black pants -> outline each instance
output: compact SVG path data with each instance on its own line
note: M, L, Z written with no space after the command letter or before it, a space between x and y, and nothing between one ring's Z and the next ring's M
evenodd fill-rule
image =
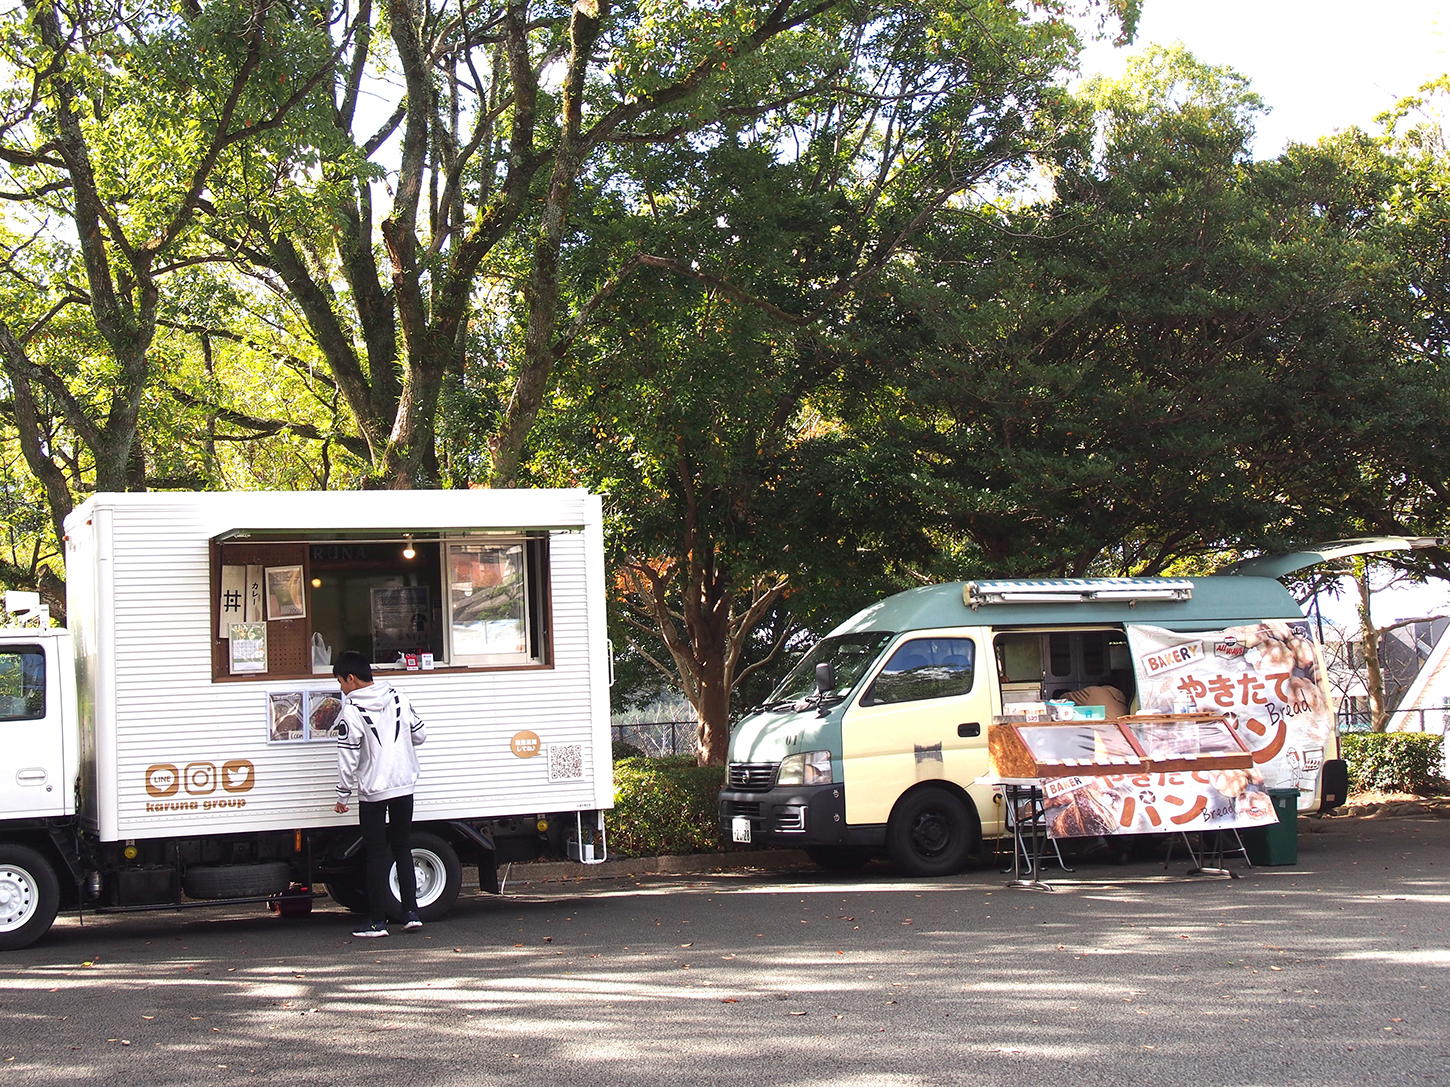
M390 868L396 864L400 897L404 918L416 910L416 884L410 845L413 798L410 794L386 800L359 803L359 818L366 854L366 880L370 921L380 924L386 924L390 897L388 879Z

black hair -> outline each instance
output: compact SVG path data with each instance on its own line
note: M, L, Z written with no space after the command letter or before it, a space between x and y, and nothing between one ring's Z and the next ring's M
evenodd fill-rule
M370 663L362 653L354 650L349 650L341 653L332 668L333 675L340 678L351 676L365 683L373 683L373 675Z

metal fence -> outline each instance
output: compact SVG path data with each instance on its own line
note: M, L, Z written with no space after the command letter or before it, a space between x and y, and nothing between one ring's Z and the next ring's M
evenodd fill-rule
M1396 709L1389 713L1388 731L1426 732L1438 735L1445 735L1450 721L1450 708L1442 707ZM1341 710L1335 718L1339 734L1371 731L1371 717L1368 712L1356 712Z
M627 724L611 724L613 741L627 743L637 748L650 758L678 754L695 754L698 721L690 719Z

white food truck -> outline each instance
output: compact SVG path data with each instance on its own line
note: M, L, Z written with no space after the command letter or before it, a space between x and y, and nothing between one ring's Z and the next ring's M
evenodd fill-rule
M583 490L99 494L66 518L67 629L52 628L42 613L0 635L0 947L27 947L47 931L60 908L92 911L173 908L224 901L266 900L285 912L305 912L320 885L350 909L366 906L357 816L333 813L336 758L333 727L343 702L330 663L344 649L363 652L381 677L405 689L429 728L415 800L414 859L423 919L444 915L460 892L463 864L477 864L482 889L497 890L497 864L553 851L588 859L612 797L601 501Z

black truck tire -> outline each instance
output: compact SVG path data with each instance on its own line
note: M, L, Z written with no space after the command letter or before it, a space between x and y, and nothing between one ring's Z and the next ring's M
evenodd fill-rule
M417 892L419 917L425 922L438 920L447 915L456 901L462 887L462 867L454 848L442 837L426 832L414 832L411 839ZM394 921L405 920L399 896L396 865L390 870L389 889L389 915Z
M899 802L888 823L886 843L888 858L911 876L929 877L953 874L961 870L977 847L980 837L980 828L975 814L964 801L953 792L937 786L926 786L909 794Z
M443 838L428 832L414 832L411 838L420 919L426 922L440 919L450 911L462 889L462 866L453 847ZM366 887L365 862L359 864L353 877L336 877L326 884L329 895L342 906L356 913L366 913L369 909ZM395 864L389 870L387 914L390 920L400 922L406 920L401 901Z
M361 873L354 879L339 878L326 884L326 889L331 898L346 909L356 913L365 913L368 907L367 894L363 883L364 877Z
M59 883L53 867L41 854L27 847L0 843L0 951L15 950L29 946L41 938L51 926L58 911L60 899Z
M183 889L188 896L195 899L212 900L261 897L277 894L286 890L291 882L291 867L287 862L277 861L248 864L212 865L195 865L186 869L183 876Z

